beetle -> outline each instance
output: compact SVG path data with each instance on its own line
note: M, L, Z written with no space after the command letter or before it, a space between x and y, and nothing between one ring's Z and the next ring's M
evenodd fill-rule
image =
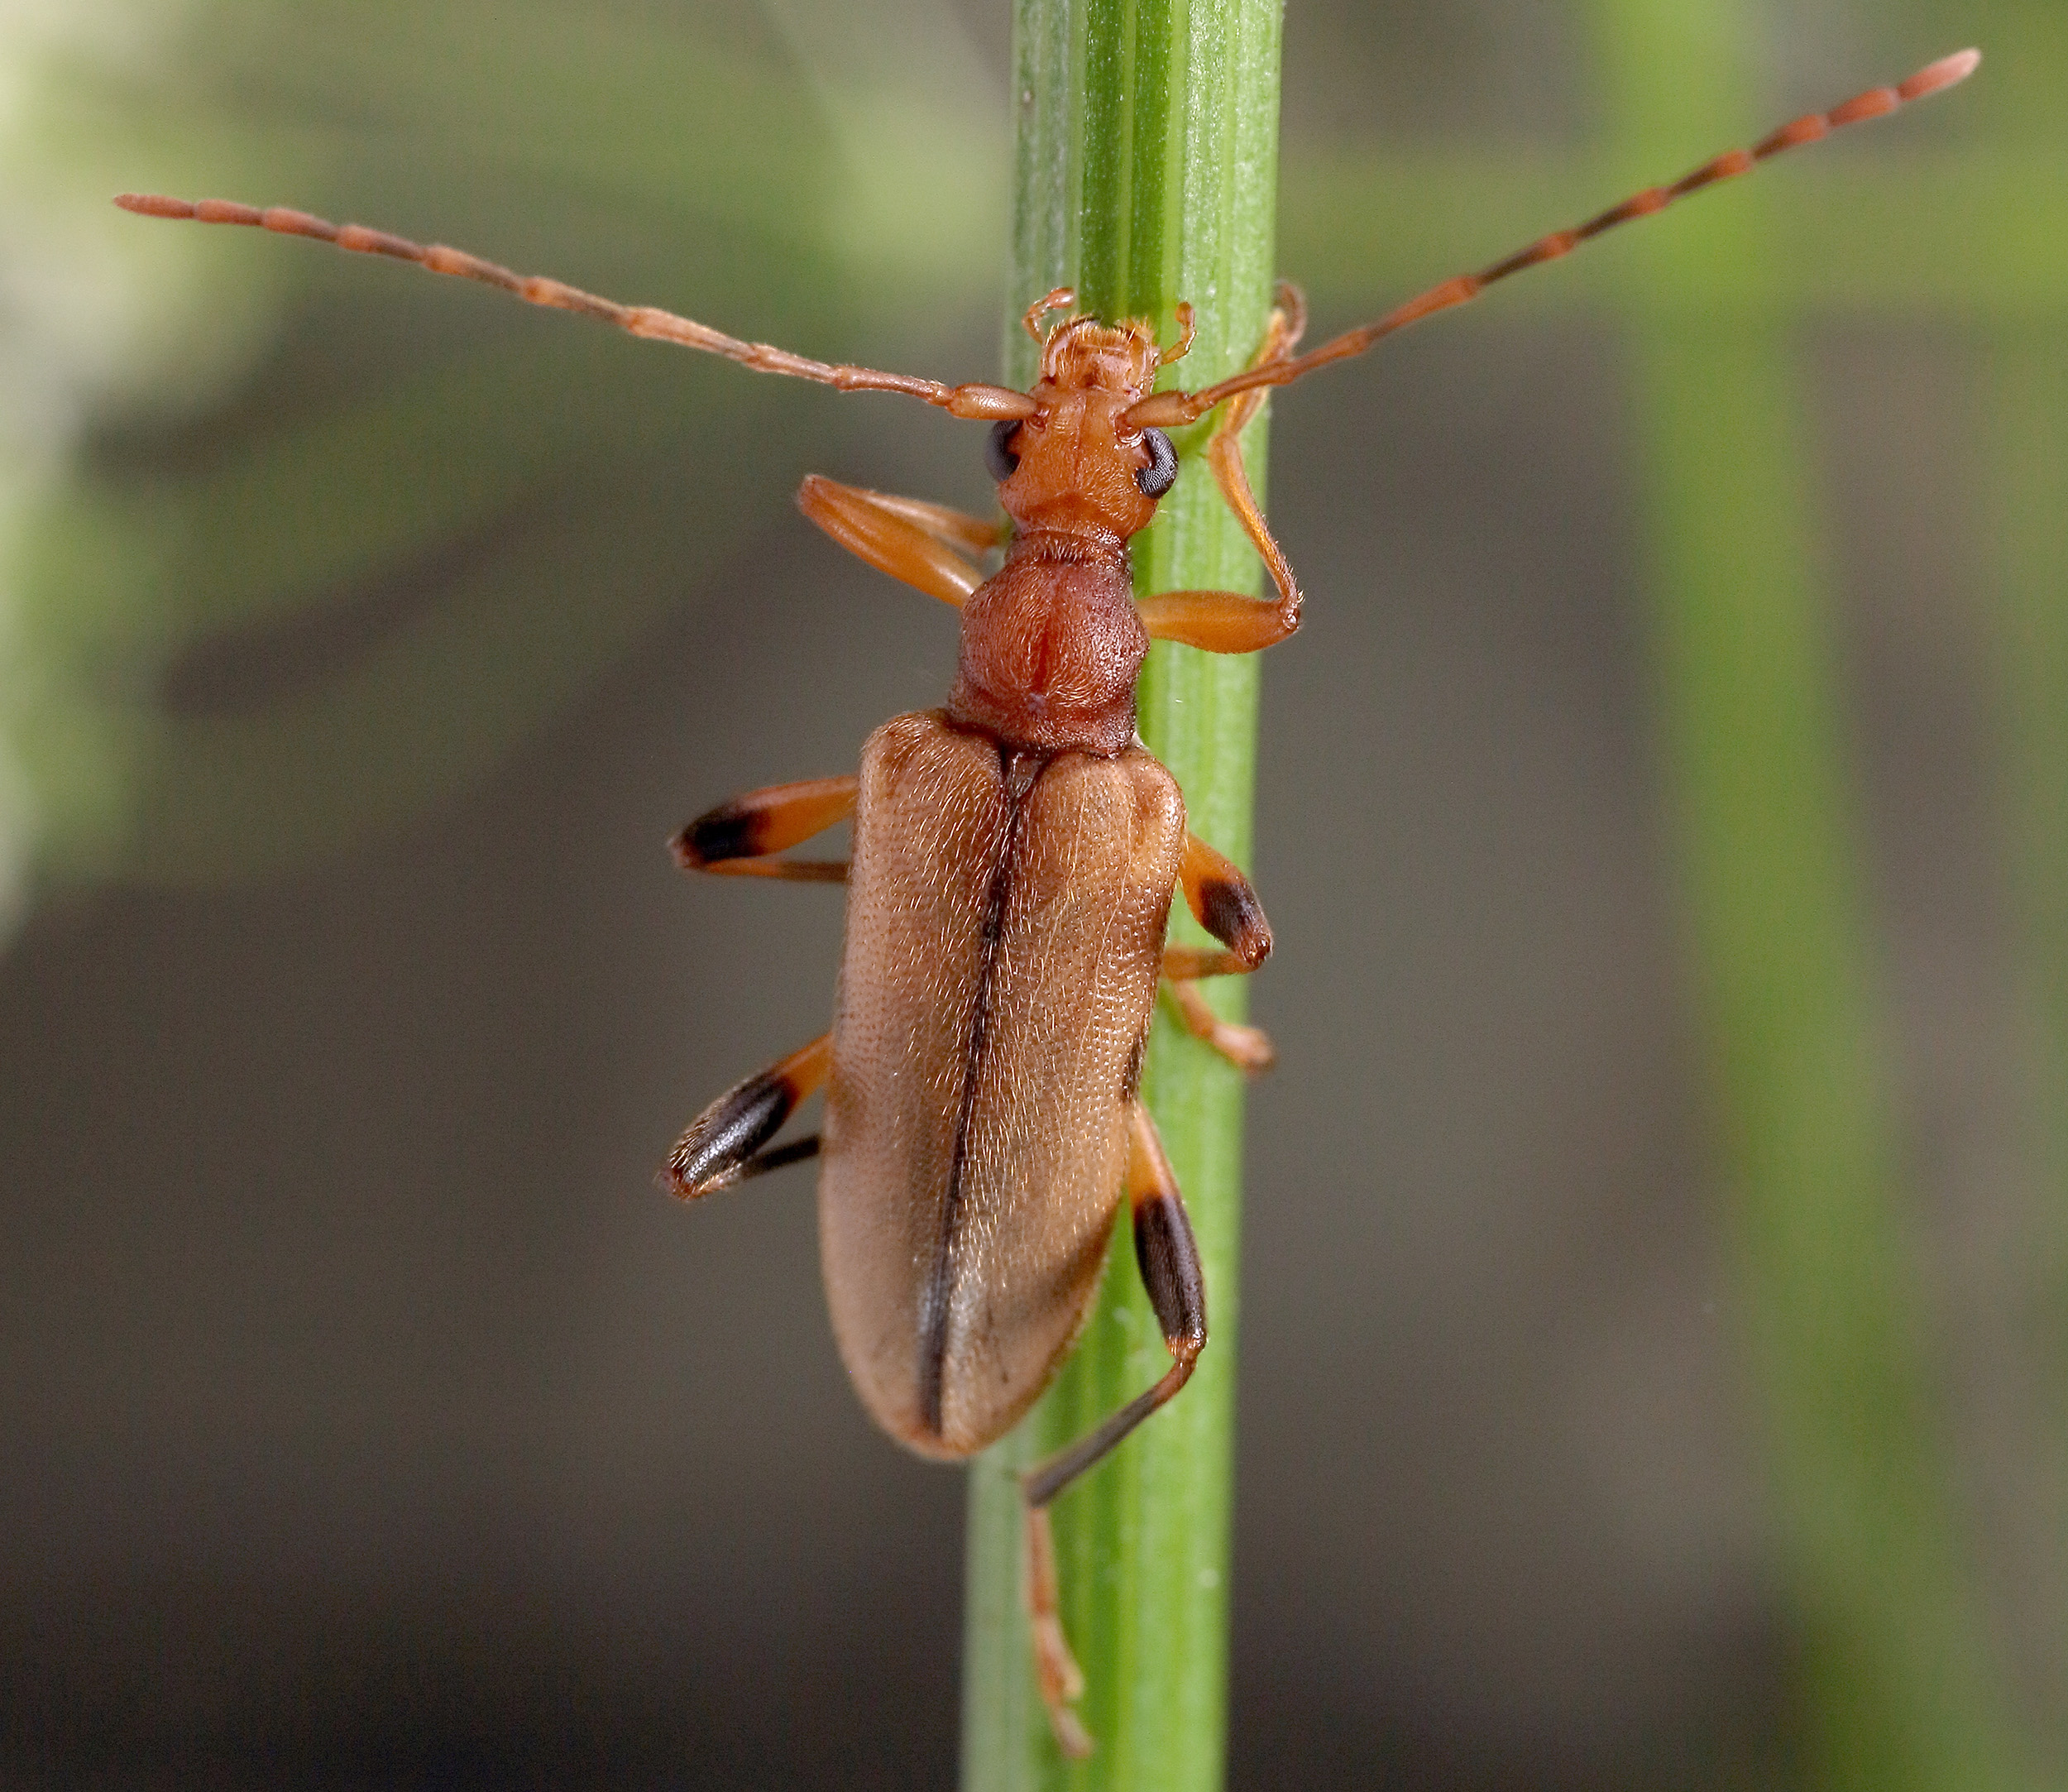
M959 671L945 707L893 719L869 736L857 774L752 791L697 817L673 842L684 870L847 884L846 934L831 1032L721 1095L691 1124L666 1160L663 1186L692 1200L811 1157L819 1157L821 1253L833 1332L862 1404L888 1433L924 1457L963 1459L1001 1437L1024 1415L1069 1352L1088 1313L1120 1199L1129 1202L1139 1269L1173 1362L1165 1375L1086 1436L1024 1476L1027 1597L1040 1689L1060 1746L1076 1756L1091 1746L1071 1709L1083 1684L1060 1627L1048 1504L1186 1385L1207 1339L1206 1289L1182 1197L1138 1089L1152 1008L1166 983L1185 1027L1246 1071L1270 1065L1266 1037L1213 1014L1199 981L1255 971L1273 944L1260 900L1240 870L1187 829L1181 793L1135 734L1135 681L1152 639L1241 654L1282 642L1300 626L1303 596L1245 477L1240 437L1268 393L1596 236L1789 149L1955 84L1979 62L1970 50L1778 130L1474 273L1455 277L1303 355L1300 296L1281 285L1263 342L1242 371L1196 391L1155 386L1192 343L1190 306L1166 349L1150 319L1101 322L1059 287L1028 308L1023 326L1041 350L1032 388L939 381L816 361L649 307L629 307L449 249L285 209L126 194L116 203L145 215L261 227L488 283L533 304L587 314L629 332L841 389L902 393L990 428L984 455L1010 526L811 475L797 497L807 517L872 566L961 610ZM1168 430L1219 410L1204 458L1276 586L1275 602L1217 590L1135 596L1128 549L1180 473ZM851 818L854 847L847 862L785 858L789 848ZM1166 921L1178 891L1220 949L1167 946ZM798 1104L823 1086L826 1114L817 1134L773 1143Z

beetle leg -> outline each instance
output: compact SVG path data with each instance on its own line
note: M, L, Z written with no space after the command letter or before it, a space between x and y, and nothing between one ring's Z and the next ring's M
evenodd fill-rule
M1003 532L996 525L930 502L846 486L815 474L807 476L798 491L797 503L804 514L840 544L875 568L958 608L983 580L979 570L957 548L980 553L998 544Z
M1223 1019L1213 1011L1196 983L1202 977L1247 974L1260 966L1272 948L1271 932L1255 891L1234 863L1188 831L1180 860L1180 879L1188 905L1197 919L1228 949L1219 953L1188 947L1166 948L1162 970L1185 1028L1248 1075L1270 1069L1275 1061L1275 1051L1267 1035L1257 1028Z
M1189 907L1200 924L1236 956L1244 970L1255 970L1268 956L1272 946L1272 933L1255 891L1240 870L1230 860L1188 831L1180 859L1180 879Z
M687 823L671 841L671 850L682 870L797 880L845 882L846 861L782 860L773 856L850 817L857 799L858 778L849 775L764 788L732 798Z
M816 1134L768 1151L760 1148L778 1131L797 1105L823 1083L831 1064L830 1033L722 1094L700 1114L677 1142L660 1173L659 1186L682 1200L694 1199L817 1153L820 1142Z
M1214 653L1237 654L1260 651L1290 636L1300 627L1303 597L1285 556L1269 529L1247 479L1239 447L1240 434L1261 406L1250 401L1261 396L1260 389L1241 394L1227 404L1209 438L1205 457L1220 491L1269 571L1279 594L1275 606L1232 592L1197 590L1163 592L1137 601L1137 611L1151 638L1174 640ZM1263 343L1250 364L1252 370L1290 358L1304 323L1304 306L1295 289L1282 286Z
M1190 1378L1207 1338L1203 1272L1181 1196L1151 1118L1138 1100L1130 1106L1131 1140L1126 1189L1132 1210L1138 1267L1174 1363L1161 1380L1075 1445L1025 1473L1022 1483L1029 1508L1042 1508L1180 1391Z
M1174 1175L1148 1110L1138 1100L1129 1107L1131 1135L1127 1181L1139 1270L1174 1363L1161 1379L1082 1440L1022 1476L1027 1512L1027 1596L1041 1690L1059 1744L1068 1755L1089 1753L1089 1743L1070 1706L1082 1687L1082 1677L1069 1650L1058 1615L1053 1544L1045 1507L1186 1385L1207 1338L1204 1282L1199 1257Z
M1204 978L1245 975L1252 969L1234 952L1191 946L1166 946L1162 956L1161 975L1172 982L1189 982Z
M1059 1592L1052 1531L1046 1507L1029 1505L1026 1512L1026 1585L1037 1684L1058 1746L1067 1757L1081 1760L1093 1752L1093 1742L1071 1708L1084 1690L1084 1678L1068 1645L1060 1617Z
M1270 1071L1276 1064L1276 1050L1269 1035L1261 1028L1224 1019L1211 1009L1195 980L1170 975L1166 965L1169 990L1185 1030L1250 1076ZM1230 972L1239 972L1245 967L1232 963L1225 968Z

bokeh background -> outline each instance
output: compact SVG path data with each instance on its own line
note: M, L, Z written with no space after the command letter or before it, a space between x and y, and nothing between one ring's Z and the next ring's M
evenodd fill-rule
M979 436L917 406L780 382L313 246L123 218L112 191L218 192L370 221L821 355L962 379L993 375L1006 294L1006 9L990 0L416 0L412 5L7 0L0 22L0 1781L22 1786L946 1785L954 1775L962 1485L874 1435L845 1387L821 1315L808 1174L681 1211L649 1182L674 1130L716 1090L823 1028L839 938L827 892L681 880L660 847L682 819L740 788L840 770L883 716L938 702L953 669L952 619L839 553L789 507L805 471L984 507ZM1256 873L1281 943L1252 999L1282 1057L1251 1104L1231 1764L1235 1785L1524 1788L2059 1785L2068 1775L2068 19L2051 0L1410 0L1296 3L1287 16L1281 257L1328 332L1778 122L1974 41L1990 58L1969 87L1627 232L1276 403L1271 514L1311 594L1309 628L1268 664Z

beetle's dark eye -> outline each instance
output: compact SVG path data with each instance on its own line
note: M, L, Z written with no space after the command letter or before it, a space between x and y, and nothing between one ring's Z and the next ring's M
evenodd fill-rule
M1134 481L1145 496L1158 500L1173 486L1179 471L1178 457L1167 435L1159 429L1149 429L1142 431L1142 443L1150 454L1150 464L1137 472Z
M1012 476L1019 464L1019 457L1008 445L1020 425L1020 419L1007 419L998 422L988 434L985 448L985 464L994 481L1002 484Z

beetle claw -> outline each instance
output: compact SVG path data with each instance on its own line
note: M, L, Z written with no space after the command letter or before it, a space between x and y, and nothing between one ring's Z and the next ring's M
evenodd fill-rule
M1255 1076L1274 1069L1276 1061L1276 1048L1268 1033L1261 1028L1239 1023L1219 1022L1209 1042L1247 1076Z
M1072 1707L1084 1690L1085 1679L1070 1651L1058 1618L1051 1613L1034 1617L1033 1641L1039 1688L1056 1739L1060 1750L1071 1759L1083 1759L1092 1753L1094 1746Z

